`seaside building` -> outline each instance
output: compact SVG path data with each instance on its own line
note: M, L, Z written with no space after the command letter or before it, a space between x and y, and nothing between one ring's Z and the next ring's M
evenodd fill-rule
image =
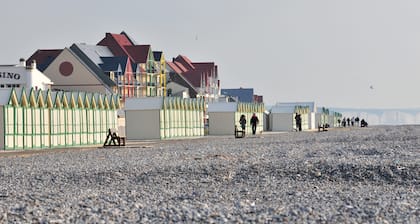
M119 94L123 103L127 97L143 97L164 96L167 94L166 89L166 62L163 52L153 52L150 45L136 45L134 41L124 32L117 34L106 33L105 37L96 45L80 44L74 44L69 48L49 50L37 50L28 60L36 60L41 62L37 67L53 80L54 84L52 88L58 90L74 91L95 92L107 94L112 93Z
M156 81L157 87L157 96L167 96L167 77L166 60L162 51L153 51L153 55L155 62L155 67L157 75L157 83Z
M91 92L92 93L111 94L117 92L117 88L116 83L107 76L104 73L96 63L100 60L100 56L108 56L113 54L106 48L97 49L100 55L94 55L97 61L93 61L87 56L94 56L87 53L89 48L86 46L85 52L81 49L82 45L73 44L70 48L64 48L45 69L44 74L50 78L54 83L51 88L55 90ZM36 54L30 57L32 58L36 58Z
M25 60L21 59L19 64L15 65L0 65L0 89L8 89L9 91L14 88L24 88L29 89L33 87L37 90L46 90L50 89L50 88L53 83L47 76L37 69L36 61L32 61L30 65L27 67Z
M218 78L218 72L217 65L213 62L192 62L187 56L180 55L173 59L172 63L168 63L172 70L177 72L176 73L180 76L187 82L181 81L180 85L187 83L195 90L191 91L190 92L192 98L203 98L207 102L217 102L220 95L220 81ZM194 92L197 95L193 95Z
M136 45L126 33L122 32L121 34L106 33L105 37L96 45L107 46L115 56L127 56L135 67L133 74L135 78L137 86L136 87L136 96L146 96L150 97L157 96L163 96L166 91L166 77L165 60L162 52L155 54L160 57L156 60L160 63L156 63L153 52L150 45Z
M244 88L240 87L242 88L232 89L221 89L221 94L228 97L235 99L236 99L236 102L245 102L254 103L252 102L259 103L263 103L263 96L257 95L254 94L254 89L252 88Z
M194 98L196 97L198 93L196 88L183 76L182 75L183 72L188 71L182 65L182 64L175 62L168 62L167 60L166 65L167 63L168 75L168 80L167 95L170 96L175 96L179 95L178 93L181 88L179 87L183 87L181 91L185 92L184 89L188 89L188 95L182 98Z

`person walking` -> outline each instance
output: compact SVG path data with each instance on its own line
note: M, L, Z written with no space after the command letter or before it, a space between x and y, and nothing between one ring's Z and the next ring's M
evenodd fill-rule
M244 114L242 114L240 118L239 122L243 131L245 131L246 122L246 118Z
M250 122L252 129L252 134L255 135L256 133L257 124L259 123L259 120L255 113L254 112L251 118Z
M297 131L302 131L301 118L301 116L298 112L295 116L296 127Z

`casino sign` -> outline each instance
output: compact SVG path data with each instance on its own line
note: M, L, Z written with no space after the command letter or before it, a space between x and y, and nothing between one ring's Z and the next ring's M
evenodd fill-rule
M7 72L0 72L0 78L5 79L7 79L20 80L21 76L19 73Z

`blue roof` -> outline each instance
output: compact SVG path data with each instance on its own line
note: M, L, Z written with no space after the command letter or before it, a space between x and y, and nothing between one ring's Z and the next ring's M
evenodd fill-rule
M162 52L160 51L153 51L153 53L155 61L160 61L162 56Z
M103 63L99 65L103 71L107 72L110 71L118 71L118 68L120 64L122 71L120 72L124 72L127 65L128 56L122 56L120 57L101 57L101 59Z
M254 100L253 95L254 97L254 92L253 88L241 88L237 89L222 89L220 94L233 97L238 97L238 101L241 102L253 102Z

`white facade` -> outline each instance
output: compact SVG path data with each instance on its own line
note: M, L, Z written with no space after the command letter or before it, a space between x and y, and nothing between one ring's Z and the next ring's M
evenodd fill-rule
M125 104L125 118L126 136L128 140L164 139L174 138L197 137L204 135L204 101L197 99L184 99L177 97L146 97L142 98L127 98Z
M125 104L126 137L129 140L160 139L160 111L163 106L163 99L159 97L151 97L149 98L127 98Z
M269 125L271 131L291 131L296 129L295 118L296 112L295 110L300 107L309 109L306 111L305 109L304 113L300 112L302 117L302 130L312 130L317 128L316 123L316 108L314 102L292 102L290 103L278 103L272 107L270 112L269 119L270 120Z
M19 65L0 65L0 89L24 88L29 89L33 88L40 90L46 90L50 89L51 85L53 84L50 79L41 72L36 68L36 62L32 62L30 66L26 66L23 60Z
M229 103L223 102L217 102L213 103L208 103L209 127L209 135L234 135L235 118L235 114L237 110L237 104L239 103L233 102Z
M235 124L239 130L240 128L239 120L241 115L245 115L247 122L245 131L247 135L252 133L250 122L251 117L255 113L259 120L257 127L256 133L261 133L264 128L264 105L260 104L247 103L229 102L214 102L208 104L209 128L209 135L234 135Z

